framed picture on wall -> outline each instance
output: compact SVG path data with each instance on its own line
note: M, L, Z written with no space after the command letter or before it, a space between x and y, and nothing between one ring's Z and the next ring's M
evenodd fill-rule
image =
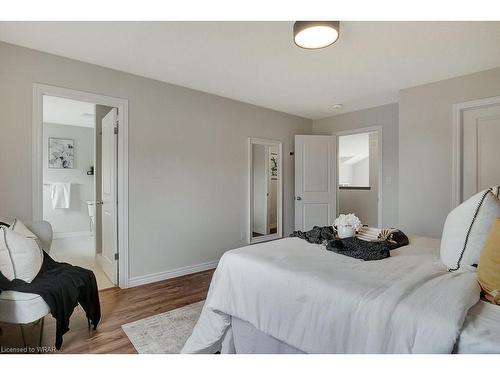
M271 153L270 163L271 175L272 179L277 179L278 165L278 161L277 154L275 153Z
M61 169L70 169L74 168L74 139L49 138L48 143L48 168Z

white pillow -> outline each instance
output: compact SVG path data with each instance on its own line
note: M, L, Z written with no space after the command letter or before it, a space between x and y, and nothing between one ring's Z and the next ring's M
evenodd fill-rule
M40 270L43 259L43 253L36 242L34 238L27 237L7 227L0 227L0 271L8 280L19 279L30 282L34 279Z
M26 225L16 218L10 227L12 230L28 238L30 238L34 239L40 248L42 248L39 238L30 230L26 227Z
M491 227L500 215L500 200L498 196L500 190L498 186L480 192L461 204L449 213L444 226L441 242L440 253L442 262L448 267L450 271L455 271L464 266L478 265L480 255L483 248Z
M13 266L9 251L6 244L5 240L5 236L4 229L7 230L7 228L2 226L0 229L0 272L9 280L15 279L15 275Z

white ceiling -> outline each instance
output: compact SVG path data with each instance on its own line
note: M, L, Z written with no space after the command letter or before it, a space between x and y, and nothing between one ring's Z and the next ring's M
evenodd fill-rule
M93 128L95 123L95 104L86 102L78 101L58 97L43 95L43 123L51 123L65 125L77 126Z
M404 88L500 66L500 22L341 22L339 41L328 48L313 51L300 49L292 41L292 22L37 22L0 22L0 40L139 75L314 119L397 101L398 90ZM336 103L343 103L341 111L330 108Z

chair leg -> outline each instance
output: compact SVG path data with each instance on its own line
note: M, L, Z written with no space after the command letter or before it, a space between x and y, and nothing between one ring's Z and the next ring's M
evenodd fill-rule
M26 347L27 347L26 342L23 326L24 325L20 324L19 325L21 332L23 342L23 346Z
M40 329L38 342L38 346L41 347L42 343L43 336L44 322L44 317L40 319L33 325L40 325ZM24 348L25 347L27 347L26 340L26 338L24 330L24 324L19 324L20 329L23 343Z
M44 318L45 317L41 318L40 330L39 341L39 347L43 346L42 345L43 332L44 326Z

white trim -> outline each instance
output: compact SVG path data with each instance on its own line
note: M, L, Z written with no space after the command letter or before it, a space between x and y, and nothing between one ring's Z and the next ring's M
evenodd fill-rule
M129 280L129 261L128 214L128 100L124 99L43 84L33 83L33 112L32 121L33 135L32 146L33 150L32 161L32 194L33 220L41 220L43 215L42 208L43 196L42 187L43 181L42 140L42 129L43 95L48 95L83 101L118 108L118 120L119 124L118 141L118 244L119 259L118 264L118 285L123 288L127 288Z
M283 236L283 196L282 191L283 187L282 180L282 167L283 163L282 146L282 142L275 140L249 137L248 140L248 197L247 201L248 205L247 232L247 242L251 244L268 241L275 239L282 238ZM278 183L277 189L278 193L277 200L277 208L278 212L277 221L277 233L252 238L253 230L252 220L253 208L252 200L253 190L252 161L252 144L257 144L278 146L278 154L279 158L278 171Z
M165 280L186 275L213 269L217 267L218 261L212 261L191 266L182 267L171 270L140 276L133 277L129 279L128 284L129 287L133 287L151 283Z
M97 209L93 219L94 220L90 219L90 227L93 232L94 255L98 255L98 250L101 252L102 246L98 249L97 238ZM94 104L94 114L93 123L94 121L93 133L94 151L93 158L94 162L97 161L97 141L98 133L97 135L96 110L96 104ZM97 188L96 173L96 165L94 165L94 173L92 177L94 190L93 193L93 204L96 209ZM98 265L102 268L100 264Z
M462 163L463 141L463 111L500 104L500 96L492 97L458 103L453 105L452 138L452 184L451 205L453 209L462 202Z
M383 126L371 126L369 127L359 128L346 130L337 132L332 134L336 136L336 185L337 213L338 216L339 199L338 188L338 183L339 165L338 161L339 159L338 155L339 151L339 136L351 135L356 134L371 132L378 132L378 164L379 168L378 175L378 205L377 209L378 211L377 226L382 229L384 224L383 221Z
M88 237L92 236L92 232L88 231L82 231L78 232L54 232L53 235L53 239L73 238L76 237Z

